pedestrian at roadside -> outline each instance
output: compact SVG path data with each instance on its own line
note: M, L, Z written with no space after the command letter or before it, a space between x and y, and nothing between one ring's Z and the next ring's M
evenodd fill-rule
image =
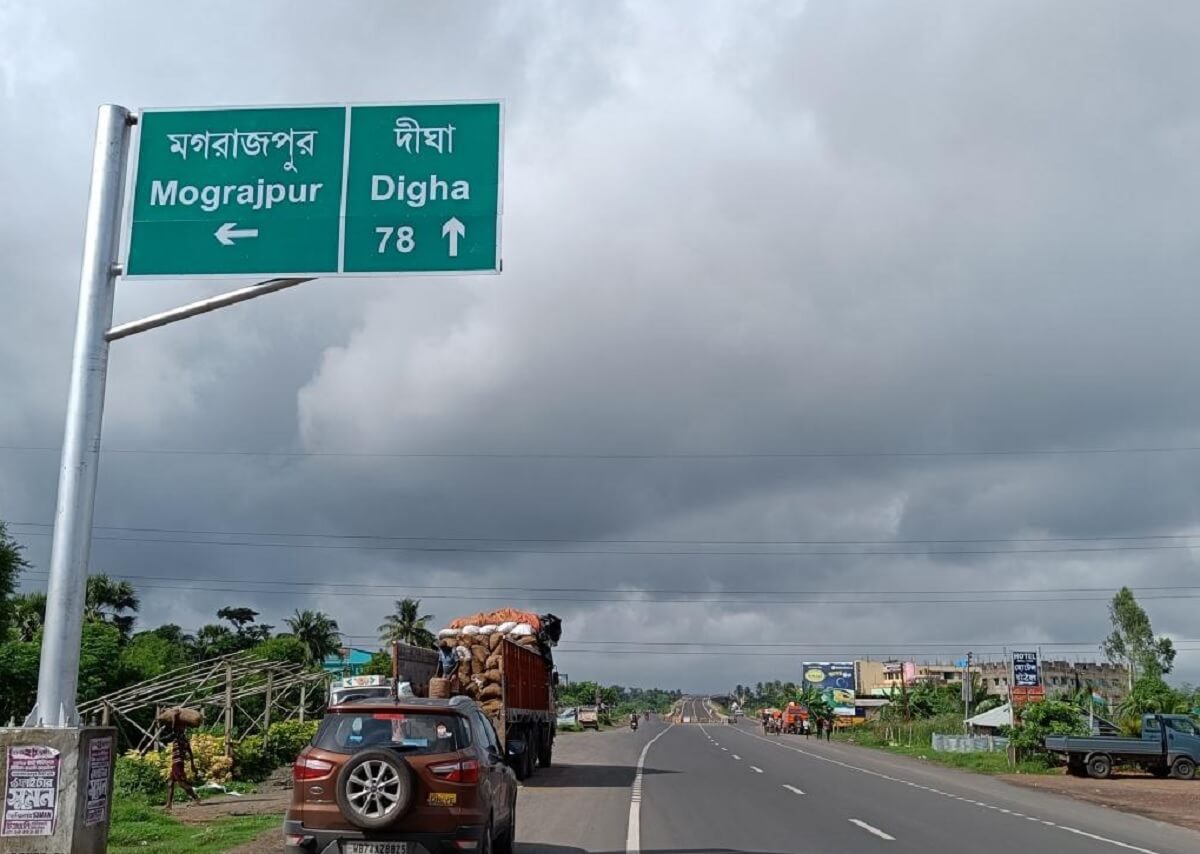
M171 732L167 737L171 744L171 765L168 794L165 807L169 812L172 808L176 785L179 785L192 801L199 802L199 798L188 779L185 765L190 764L193 777L199 777L190 743L185 727L177 713L174 718Z
M833 722L831 721L826 722L825 730L826 742L831 741L832 732L833 728Z
M811 736L811 719L808 719L803 722L803 729L806 740L810 740Z

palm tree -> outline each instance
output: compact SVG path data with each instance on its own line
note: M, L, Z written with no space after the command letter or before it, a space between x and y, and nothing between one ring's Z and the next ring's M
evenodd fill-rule
M319 664L340 648L341 638L337 621L323 612L308 610L301 611L297 609L293 617L284 618L284 621L291 631L307 648L309 660Z
M134 587L127 581L113 581L105 573L88 576L86 590L84 620L112 624L120 630L122 637L128 637L133 626L140 603Z
M430 648L435 647L436 639L434 635L427 627L427 623L433 619L432 615L419 616L420 600L406 598L395 602L395 613L388 615L378 629L381 641L388 643L397 641L415 646Z
M13 603L12 624L20 641L30 642L34 640L38 631L42 628L45 619L46 605L46 593L33 592L16 596Z

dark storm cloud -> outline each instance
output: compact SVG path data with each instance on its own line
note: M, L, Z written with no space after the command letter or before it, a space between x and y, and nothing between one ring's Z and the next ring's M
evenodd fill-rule
M152 5L13 8L0 49L0 143L27 156L0 161L9 200L3 240L4 305L30 322L0 342L0 444L57 444L65 382L85 174L94 104L271 103L505 96L507 103L503 275L493 278L319 283L117 344L113 356L105 443L114 448L222 448L389 454L665 454L1053 449L1195 445L1200 404L1193 202L1200 177L1193 41L1200 14L1185 4L1153 14L1121 4L826 4L491 4L453 14L427 4L366 4L355 16L320 5L254 4L231 29L206 6L181 26ZM658 551L865 551L888 546L714 546L580 542L590 540L893 541L1171 534L1196 528L1200 453L1144 454L615 460L336 456L291 458L106 455L97 523L184 529L550 540L555 542L370 541L214 536L304 548L96 541L97 569L198 580L325 581L380 585L312 595L180 590L145 580L146 617L195 627L229 600L250 601L273 623L295 607L325 607L354 635L370 635L390 600L407 588L442 619L481 603L464 592L421 585L861 592L859 606L785 604L727 592L721 605L553 601L611 596L544 592L537 603L568 617L566 638L754 642L768 636L815 644L805 658L930 650L918 644L1095 643L1105 631L1103 591L1069 594L1097 601L903 604L933 591L1183 585L1197 577L1190 550L935 555L661 555ZM793 659L565 655L573 676L715 688L799 672ZM0 453L0 515L48 522L54 504L54 454ZM117 313L127 319L215 291L218 285L122 284ZM1190 638L1189 600L1146 599L1157 628ZM134 35L139 49L115 58L105 54L100 33ZM1003 542L961 545L974 553L1015 548ZM45 568L44 537L29 537L33 557ZM1196 678L1195 654L1183 653L1180 670ZM547 555L555 550L621 551L625 554Z

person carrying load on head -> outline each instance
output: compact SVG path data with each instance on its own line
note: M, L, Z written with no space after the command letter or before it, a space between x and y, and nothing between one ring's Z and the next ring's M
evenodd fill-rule
M172 717L172 729L167 738L171 746L171 764L168 793L165 807L168 811L172 809L175 787L179 785L192 801L199 802L199 797L188 779L185 765L190 764L193 777L199 778L192 749L187 734L185 724L181 721L178 712Z

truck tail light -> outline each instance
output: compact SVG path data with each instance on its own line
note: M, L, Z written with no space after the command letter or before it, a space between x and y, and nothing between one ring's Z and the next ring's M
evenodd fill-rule
M300 756L293 765L293 780L302 781L322 778L326 776L332 771L333 767L331 763L310 757Z
M458 783L478 783L480 775L480 763L476 760L472 759L458 762L430 766L429 771L440 780Z

